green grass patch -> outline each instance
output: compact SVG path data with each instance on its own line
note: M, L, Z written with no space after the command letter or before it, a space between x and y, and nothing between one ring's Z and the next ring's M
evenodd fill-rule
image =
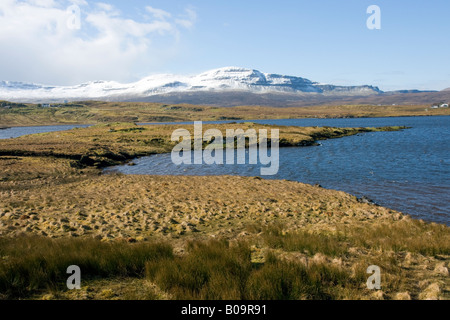
M401 290L408 290L407 271L400 266L395 253L390 254L379 251L373 256L358 256L351 266L347 266L311 259L306 263L284 259L268 249L263 263L253 263L251 259L251 248L249 243L228 241L188 242L184 255L174 255L172 247L165 243L137 243L115 242L107 243L88 238L53 239L23 236L14 238L0 238L0 297L8 299L26 298L48 292L59 293L66 291L67 267L71 265L79 265L82 273L82 283L93 283L104 280L106 284L115 279L148 279L172 299L217 300L285 300L312 299L360 299L371 294L364 286L367 279L366 268L372 264L379 265L383 271L382 275L383 291L392 293ZM306 250L312 254L316 252L332 255L347 250L338 248L339 243L333 244L332 238L319 238L312 234L301 233L290 236L279 232L273 227L269 239L273 245L294 250ZM370 242L370 233L361 233L360 239L365 238ZM396 246L387 245L384 249L390 249Z
M228 242L224 241L214 241L206 243L192 243L188 244L188 252L184 257L171 258L167 259L163 262L159 261L151 261L146 264L146 273L148 278L156 283L161 289L169 292L177 299L207 299L211 300L222 299L242 299L245 295L245 283L252 271L251 252L248 246L241 244L234 247L230 247Z
M115 243L106 243L91 239L51 239L39 237L24 237L0 239L0 292L8 298L24 297L38 290L60 290L65 288L67 278L66 269L71 265L76 265L81 268L82 280L91 278L130 277L143 276L146 262L160 259L173 257L172 247L163 243L143 243L139 244Z
M224 299L249 300L286 300L309 299L333 299L338 297L343 286L352 286L356 289L359 285L349 273L339 267L325 264L313 264L306 266L299 263L280 260L272 254L267 255L265 264L252 264L250 257L251 252L249 246L242 243L231 246L227 241L212 241L205 243L194 243L189 246L188 252L185 256L166 259L163 263L159 261L148 262L146 274L149 279L154 282L162 289L168 292L176 299L220 300Z
M347 252L347 245L345 236L332 234L318 234L305 231L298 231L290 233L284 233L282 224L273 224L266 228L263 236L265 244L271 248L276 249L281 249L287 251L298 251L312 256L317 253L321 253L330 256L339 256Z
M405 251L425 255L435 256L441 254L446 255L450 255L450 228L445 225L433 223L428 223L417 220L407 220L394 223L383 223L367 226L354 226L343 229L346 238L350 240L354 246L364 247L370 249L378 249L397 252Z
M450 228L446 226L433 223L427 223L416 220L409 219L396 222L392 221L375 224L369 224L345 226L338 228L337 232L332 232L313 233L309 231L303 230L285 233L281 224L274 224L266 228L263 232L264 243L269 247L275 249L281 249L287 251L296 251L311 255L318 253L330 256L341 256L345 254L350 247L357 247L375 250L418 253L424 255L434 256L439 255L450 255Z

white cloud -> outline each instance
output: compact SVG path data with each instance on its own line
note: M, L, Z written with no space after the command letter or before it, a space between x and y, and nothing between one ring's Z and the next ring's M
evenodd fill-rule
M163 10L146 6L145 11L151 15L142 21L124 17L116 7L105 2L91 3L84 0L0 0L0 42L2 46L0 53L0 80L11 80L63 85L72 84L93 80L105 80L130 81L153 71L176 56L181 51L178 47L178 40L184 29L193 27L196 19L196 12L188 8L182 15L172 14ZM71 4L79 5L81 10L80 29L68 28L68 19L72 18L66 10Z
M181 26L185 28L192 28L195 22L196 22L197 16L196 12L192 9L191 8L187 8L186 10L185 8L185 14L180 18L175 20L176 23Z
M105 3L99 2L101 3L96 3L96 6L101 10L108 12L114 12L118 14L119 12L114 10L114 6L110 5L112 4ZM76 2L75 4L77 4ZM78 5L80 5L79 3Z
M155 19L163 20L171 17L171 14L163 10L154 8L150 6L148 6L147 5L146 10L153 15Z
M46 7L53 7L55 5L55 1L53 0L30 0L29 3L37 6Z

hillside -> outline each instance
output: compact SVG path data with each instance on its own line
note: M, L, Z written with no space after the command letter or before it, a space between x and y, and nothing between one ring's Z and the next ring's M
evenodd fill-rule
M188 76L168 74L153 75L131 83L120 83L112 81L94 81L72 86L61 86L5 81L0 81L0 99L17 102L42 103L61 103L69 101L92 100L98 100L116 102L155 102L169 104L178 104L183 103L230 107L230 106L253 105L279 107L299 107L326 104L336 105L341 104L402 104L430 104L436 101L450 101L450 93L448 89L440 92L435 91L404 90L384 92L377 87L369 85L351 86L340 86L329 84L322 84L302 77L285 75L264 73L257 70L234 67L228 67L212 70L196 75Z
M62 102L66 100L95 100L122 101L135 101L162 95L180 94L187 95L194 93L201 94L236 92L258 94L273 94L273 93L302 96L314 95L335 96L363 96L382 93L377 87L365 85L361 86L337 86L329 84L321 84L301 77L263 73L258 70L234 67L226 67L205 72L198 75L190 76L175 75L169 74L153 75L136 82L124 84L112 81L94 81L72 86L63 86L45 85L6 81L0 81L0 99L24 102Z

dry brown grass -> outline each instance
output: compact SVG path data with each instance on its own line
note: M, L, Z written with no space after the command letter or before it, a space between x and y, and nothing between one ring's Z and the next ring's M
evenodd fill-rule
M15 297L33 293L27 289L32 279L34 289L45 290L33 297L74 298L118 299L130 297L161 298L255 298L292 299L307 298L362 299L410 297L414 299L449 298L450 286L448 275L450 232L448 227L416 221L398 212L371 204L360 203L353 195L290 181L265 180L258 178L222 176L207 177L102 175L95 162L80 161L82 156L95 160L112 159L120 154L129 156L164 151L168 146L168 136L177 126L140 127L130 124L114 124L66 132L37 135L0 142L0 149L5 155L0 157L0 241L0 266L4 276L2 290ZM140 274L120 273L116 267L126 264L127 259L105 253L126 251L136 242L144 244L154 240L170 241L177 256L167 258L172 269L165 268L165 264L147 265L147 275L153 284L142 278L142 269L147 261L139 258ZM107 269L98 268L91 274L101 279L85 279L90 289L75 293L46 288L60 281L63 265L76 262L81 257L92 266L104 265ZM281 128L280 137L292 144L316 139L343 136L357 131L329 128L289 128ZM366 269L371 263L382 267L382 291L375 294L365 288ZM195 278L189 283L168 281L178 275L189 274L194 269L203 270L200 286ZM213 271L217 269L241 271L241 278L224 277ZM198 245L196 241L211 239L228 240L227 244ZM31 277L44 256L53 268L41 268L37 276ZM210 264L197 265L212 254L215 258ZM218 291L214 283L225 285L230 290ZM43 240L27 240L26 236L41 236ZM101 241L107 241L112 247L105 251ZM78 250L86 246L93 249L84 254ZM134 270L133 258L130 265L120 269ZM217 257L214 252L224 252L224 258ZM240 251L233 249L241 245L248 246ZM245 278L245 287L238 285ZM63 255L64 248L69 249L67 255ZM245 128L255 126L245 123ZM101 270L111 270L107 275ZM16 277L19 282L10 282Z
M295 182L266 180L240 177L190 177L99 175L97 170L90 169L74 175L69 160L55 158L54 162L35 158L3 159L22 173L17 181L11 178L0 183L0 232L15 244L7 255L15 257L29 256L29 264L33 266L33 255L19 253L21 247L26 248L20 240L23 235L38 235L60 239L75 252L76 243L68 239L88 240L97 238L123 247L126 242L145 242L158 239L169 241L181 257L193 251L187 244L194 240L221 239L244 242L252 246L252 263L266 266L262 269L252 269L247 278L248 286L244 291L235 290L233 279L227 279L229 291L218 291L208 284L193 291L181 283L165 285L171 270L165 262L157 267L167 271L150 282L141 278L119 280L114 275L86 281L84 289L76 293L56 289L46 290L34 297L39 298L83 299L166 298L302 298L371 299L379 297L364 287L367 266L375 264L381 267L383 272L383 299L396 299L396 294L407 292L411 298L448 298L448 277L450 232L448 227L416 221L386 208L360 203L351 195ZM47 245L39 252L28 246L31 254L48 251L55 263L59 254ZM213 268L204 270L213 283L226 280L212 273ZM297 272L303 272L309 283L295 282ZM170 262L174 268L183 268L184 258ZM19 285L14 292L22 294L31 293ZM313 282L322 273L327 280L322 283ZM202 261L195 254L189 261ZM291 288L287 291L277 291L280 286ZM257 285L264 279L265 290ZM280 279L280 272L289 276ZM219 260L215 262L221 264L228 260ZM309 269L311 265L323 267ZM0 243L0 251L6 247ZM267 258L274 263L266 264ZM183 269L177 272L190 272Z
M265 248L261 260L256 255L258 248L250 245L256 242L254 238L236 241L217 240L184 242L184 253L174 255L171 246L166 243L150 243L128 244L122 241L105 243L87 238L77 239L64 238L53 240L35 237L24 236L12 238L0 238L0 298L67 299L228 299L262 300L321 299L448 299L448 275L442 274L443 265L450 260L448 255L424 256L405 252L366 250L354 246L335 257L326 256L327 242L317 238L317 253L313 256L305 256L297 251L287 251ZM71 291L65 290L66 267L74 264L80 266L82 273L82 289ZM374 263L381 268L382 291L369 291L365 285L368 275L365 269Z
M98 277L102 278L123 277L135 277L144 275L145 265L148 261L155 261L173 257L173 252L170 245L162 243L142 243L130 245L123 243L106 243L90 239L60 239L56 241L51 239L33 236L25 236L14 238L0 238L0 295L5 295L4 298L26 297L31 293L42 290L57 291L64 289L67 276L66 270L68 266L77 265L83 270L83 277L86 279Z
M23 232L57 236L76 236L89 235L107 239L118 238L145 238L155 235L211 234L233 236L246 231L247 224L256 223L263 226L273 221L289 221L296 229L309 224L327 227L332 221L366 221L378 218L399 219L400 215L381 207L358 203L355 197L341 192L312 187L301 183L282 181L269 181L252 178L230 177L194 177L106 175L75 179L61 183L42 184L33 188L22 189L22 185L12 181L3 183L0 192L0 218L2 223L0 230L3 234L19 234Z

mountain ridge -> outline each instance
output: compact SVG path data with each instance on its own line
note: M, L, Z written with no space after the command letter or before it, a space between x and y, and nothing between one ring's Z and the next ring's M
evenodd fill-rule
M450 100L450 88L442 91L401 90L384 92L377 87L369 85L349 86L341 86L316 82L302 77L268 73L264 73L257 70L238 67L227 67L211 70L195 75L188 76L168 74L151 75L135 82L129 83L121 83L114 81L93 81L71 86L42 85L38 84L9 81L0 81L0 100L15 102L48 103L60 103L64 101L98 100L115 102L136 101L144 102L183 103L223 106L254 105L277 106L303 106L323 104L355 103L362 104L425 104L432 103L436 100Z
M0 81L0 99L10 100L21 99L29 100L88 99L96 99L100 98L109 100L140 99L156 95L176 93L240 91L255 93L282 93L339 95L343 94L358 95L369 95L383 92L377 87L368 85L356 86L338 86L330 84L321 84L301 77L264 73L257 70L238 67L226 67L208 71L194 76L184 76L168 74L155 75L146 77L136 82L123 84L115 81L93 81L71 86L57 86L8 81Z

